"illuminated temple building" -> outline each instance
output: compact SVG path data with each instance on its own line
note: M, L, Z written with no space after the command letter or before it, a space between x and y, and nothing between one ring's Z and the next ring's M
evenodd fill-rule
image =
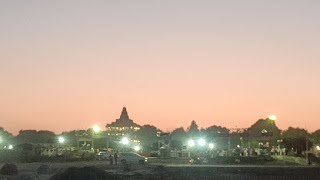
M133 120L129 119L128 113L127 112L126 107L124 107L121 114L119 119L116 119L116 121L106 125L107 131L107 135L110 136L123 136L139 130L141 126L133 122Z

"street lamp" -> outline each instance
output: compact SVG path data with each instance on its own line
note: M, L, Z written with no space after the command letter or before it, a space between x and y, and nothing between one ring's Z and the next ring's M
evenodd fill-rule
M202 147L205 146L206 142L203 138L200 138L198 141L198 145Z
M209 143L208 147L210 148L208 149L214 149L214 144L213 143Z
M101 129L98 125L94 125L92 128L94 133L98 133L102 130Z
M141 147L137 145L136 144L133 148L136 152L140 150L141 148Z
M130 141L128 138L124 137L123 137L120 142L120 143L124 145L128 145Z
M9 150L12 150L13 149L13 145L10 144L8 147Z
M65 138L60 136L59 138L58 136L58 141L61 145L62 144L65 142Z
M188 146L190 147L194 147L195 144L194 139L193 141L192 139L188 141Z

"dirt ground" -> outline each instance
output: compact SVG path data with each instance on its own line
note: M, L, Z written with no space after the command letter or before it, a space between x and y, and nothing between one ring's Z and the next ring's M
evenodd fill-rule
M199 165L177 164L153 164L139 165L137 164L131 165L129 170L125 171L124 169L124 165L109 165L109 163L105 161L91 161L89 162L77 162L55 163L14 163L17 165L19 172L19 176L0 176L0 180L18 180L22 179L46 180L55 174L60 173L70 167L80 167L93 166L113 174L117 174L121 176L121 179L185 179L193 180L208 179L250 179L269 180L286 179L290 180L299 179L320 179L320 167L308 167L302 166L298 167L282 166L244 166L238 165L229 166ZM45 164L49 165L51 171L50 174L45 174L39 175L36 173L38 168ZM1 168L4 164L0 163Z

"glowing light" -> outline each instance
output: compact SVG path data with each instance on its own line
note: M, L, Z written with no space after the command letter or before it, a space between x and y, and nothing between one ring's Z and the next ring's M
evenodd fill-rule
M319 145L315 147L317 148L315 149L320 150L320 146Z
M208 149L213 149L215 147L213 143L209 143L208 147L210 148Z
M194 140L189 140L188 142L188 146L191 147L193 147L195 144Z
M267 118L270 120L275 121L277 120L277 116L273 115L271 115Z
M98 125L94 125L92 128L95 133L99 133L101 130L99 126Z
M198 141L198 145L201 146L205 146L206 142L203 138L200 138Z
M136 151L138 151L142 148L140 146L136 145L132 148Z
M65 142L65 138L63 137L58 137L58 141L61 145L62 144Z
M120 142L122 143L120 144L128 145L130 141L128 138L124 137L123 137Z
M13 145L9 145L8 148L9 149L13 149Z
M266 129L264 129L260 132L264 134L268 132Z

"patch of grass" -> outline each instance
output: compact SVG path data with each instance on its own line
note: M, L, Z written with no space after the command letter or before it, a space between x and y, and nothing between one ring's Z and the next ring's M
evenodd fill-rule
M301 157L289 156L275 156L274 159L276 160L274 165L301 165L299 166L303 165L306 165L306 161L305 158Z

